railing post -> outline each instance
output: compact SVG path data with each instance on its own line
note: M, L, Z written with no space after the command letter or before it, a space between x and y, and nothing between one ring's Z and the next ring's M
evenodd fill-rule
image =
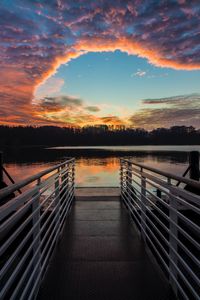
M67 164L63 166L61 170L62 173L64 168L65 169L66 168L65 174L61 176L61 186L62 190L61 197L65 194L65 196L62 200L62 202L66 200L67 195L66 191L68 184L68 175L69 173L67 168L68 168Z
M41 246L40 227L41 227L40 220L40 193L39 189L40 179L38 179L37 186L37 190L36 192L33 196L34 200L32 204L32 212L33 216L32 221L32 225L34 226L33 233L33 257L36 253L36 256L33 262L33 267L34 269L40 260L39 266L38 264L37 269L37 270L34 277L36 279L33 281L36 281L40 275L41 267L41 260L40 262L41 254Z
M170 257L169 266L169 277L173 290L177 297L177 295L178 291L176 281L175 283L174 277L177 281L177 271L174 265L174 263L177 267L178 262L177 255L174 253L177 253L178 249L178 247L176 237L178 240L178 227L177 229L178 221L178 217L177 212L178 204L176 199L172 196L170 196L169 201L169 249L169 259ZM170 185L170 181L168 178L168 182ZM174 250L171 249L173 248Z
M3 152L0 152L0 185L1 187L1 183L3 182Z
M199 162L199 152L197 151L191 151L190 154L189 159L189 163L191 168L190 169L190 179L196 180L198 181L200 177Z
M57 179L56 177L54 186L55 190L55 206L57 206L56 211L55 209L56 220L55 218L56 225L55 223L56 228L56 232L58 232L60 228L60 187L59 180L60 172L60 168L58 168L57 171ZM58 242L59 235L57 236L57 240Z
M71 182L73 190L73 194L74 194L75 188L75 183L74 185L75 179L75 161L73 161L72 164L72 179L71 177L72 182Z
M132 165L131 162L128 162L127 171L127 184L129 188L130 191L131 190L132 180L132 170L131 172L132 167L131 169ZM130 193L129 191L127 192Z
M162 198L162 193L158 188L156 191L156 195L158 198Z
M122 160L121 161L121 194L123 190L124 193L127 185L126 179L127 181L127 174L125 162Z
M141 234L144 241L146 241L146 203L147 205L146 196L146 178L142 175L143 169L141 166Z
M126 190L127 182L126 183L127 178L127 174L125 162L123 159L120 159L120 173L121 185L120 189L121 187L121 196L123 200L122 194L123 196L123 192L127 191Z
M120 189L122 193L123 176L123 166L122 159L120 159Z

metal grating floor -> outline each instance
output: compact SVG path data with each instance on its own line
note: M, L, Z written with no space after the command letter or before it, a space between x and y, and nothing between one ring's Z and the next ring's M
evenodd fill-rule
M167 282L155 265L151 261L146 253L145 248L134 229L123 205L118 201L109 201L109 197L105 201L98 200L95 196L95 201L91 199L85 200L80 199L74 203L70 216L66 223L62 238L51 261L45 277L42 283L37 299L40 300L62 300L66 299L73 300L149 300L171 300L175 299Z

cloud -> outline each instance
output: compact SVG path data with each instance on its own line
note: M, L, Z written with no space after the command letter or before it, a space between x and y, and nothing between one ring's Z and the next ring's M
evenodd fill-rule
M42 101L42 105L45 106L56 106L58 105L62 107L68 107L70 109L76 107L82 107L83 105L83 101L81 99L71 96L64 95L64 96L49 97L45 97Z
M85 102L80 98L75 96L65 95L60 95L56 96L47 96L40 100L35 100L35 104L39 106L40 108L53 109L63 109L63 108L71 110L76 109L80 109L91 112L99 112L100 110L101 109L97 106L89 106L85 105Z
M41 114L38 118L38 112L33 110L37 107L31 102L38 87L55 73L58 67L83 54L92 51L114 51L119 49L133 55L145 58L155 66L186 70L200 69L200 34L199 21L200 7L198 1L143 1L139 0L83 1L79 0L75 1L43 1L18 0L14 1L0 1L0 19L1 25L0 38L1 42L0 47L1 76L0 80L1 94L0 110L5 114L0 118L1 123L10 122L9 114L13 116L13 123L18 124L44 122L45 118ZM46 85L46 96L50 96L50 85ZM53 93L56 93L56 85L52 85ZM146 75L140 72L139 76ZM57 88L61 88L62 82Z
M148 99L142 100L143 108L133 114L129 119L131 124L136 127L143 127L149 129L160 127L169 127L173 125L184 125L188 126L192 125L200 129L200 94L192 94L190 95L184 95L172 97L156 99ZM165 107L162 106L165 105Z
M145 71L143 71L139 69L138 68L137 72L136 72L131 75L132 77L135 76L142 77L146 75L148 73Z
M157 74L150 74L146 77L149 78L161 78L169 76L168 75L168 73L164 72L165 73Z
M99 112L100 110L101 109L97 106L86 106L85 109L91 112Z
M105 117L101 117L101 119L100 119L103 124L116 125L125 125L125 120L124 120L121 118L117 116L107 116Z
M101 117L96 116L90 113L98 113L101 109L97 106L89 106L85 104L85 101L80 98L75 96L65 95L60 95L58 96L47 96L39 100L35 100L34 104L35 108L35 115L39 121L42 117L43 121L47 120L47 122L57 123L63 125L71 125L75 126L77 125L82 126L89 123L96 124L102 124Z
M152 73L148 70L144 70L138 69L137 72L136 72L132 74L131 73L131 77L137 76L138 77L143 77L145 76L150 79L153 78L162 78L168 76L168 73L164 72L165 73L160 73L158 74Z
M35 98L39 98L39 99L44 97L48 95L54 95L60 92L61 90L61 89L65 83L64 79L60 78L56 78L52 77L50 78L48 78L45 82L38 86L36 91L35 92Z
M171 97L155 99L146 99L142 100L142 104L145 105L165 105L179 109L188 107L191 108L199 108L200 106L200 94L196 93L192 94L184 95L182 95Z

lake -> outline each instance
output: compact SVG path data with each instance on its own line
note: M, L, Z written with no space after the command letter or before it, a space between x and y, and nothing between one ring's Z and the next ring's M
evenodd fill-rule
M76 157L76 186L119 186L119 171L120 157L129 157L140 163L175 174L179 175L183 174L188 165L189 151L200 151L200 146L189 146L184 146L106 146L84 147L69 147L39 148L33 147L21 149L9 149L4 155L5 166L16 182L37 173L49 167L62 161L68 157Z

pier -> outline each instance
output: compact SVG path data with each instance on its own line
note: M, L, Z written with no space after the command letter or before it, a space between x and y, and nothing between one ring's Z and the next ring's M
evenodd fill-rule
M1 205L1 212L0 216L2 245L0 249L1 259L1 299L99 299L114 299L118 300L141 299L200 299L200 224L199 220L200 208L200 183L196 180L178 176L140 164L131 160L121 159L120 176L120 186L115 188L75 188L75 161L72 157L64 162L38 174L0 190L0 202L14 192L14 198Z

